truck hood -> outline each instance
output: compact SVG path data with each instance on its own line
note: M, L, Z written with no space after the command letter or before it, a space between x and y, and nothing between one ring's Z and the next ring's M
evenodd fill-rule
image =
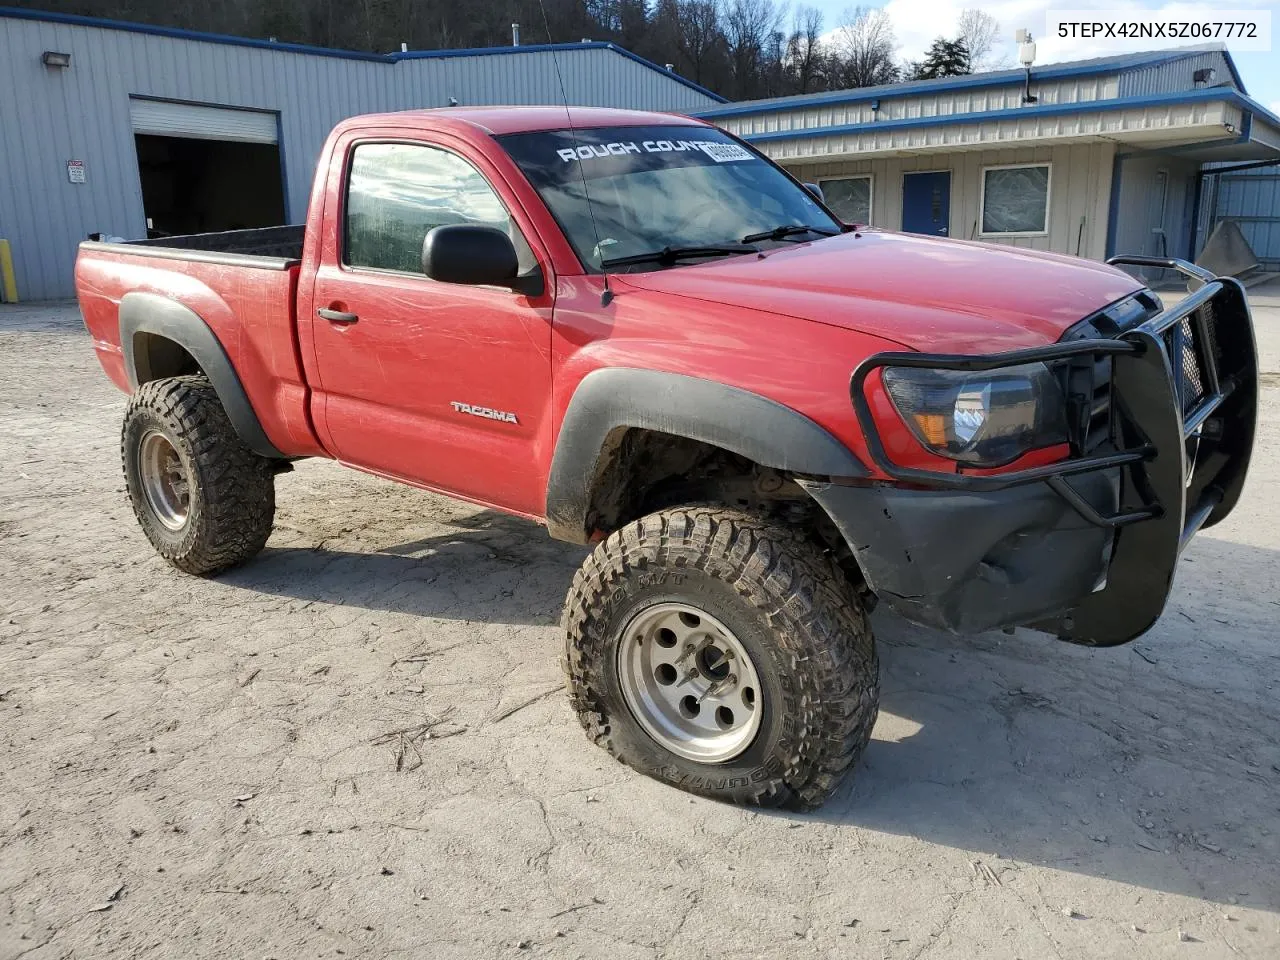
M624 284L677 296L738 306L852 329L925 352L989 353L1055 343L1069 327L1097 310L1143 288L1131 276L1104 264L1053 254L1001 246L875 231L864 231L766 251L763 256L741 256L708 263L618 277Z

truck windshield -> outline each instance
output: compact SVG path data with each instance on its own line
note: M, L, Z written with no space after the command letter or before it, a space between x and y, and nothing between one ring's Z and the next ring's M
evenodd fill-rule
M765 159L713 127L669 126L592 128L513 134L497 138L543 198L588 270L625 269L638 271L702 262L710 257L752 252L756 243L804 242L840 232L841 226L802 188Z

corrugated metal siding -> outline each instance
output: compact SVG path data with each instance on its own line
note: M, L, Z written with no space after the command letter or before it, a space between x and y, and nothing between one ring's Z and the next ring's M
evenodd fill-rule
M1024 89L1020 82L1005 86L967 90L961 89L931 95L899 96L881 99L879 110L873 110L870 102L827 105L754 115L713 118L717 125L744 138L759 134L896 120L954 116L963 114L1017 108L1021 106ZM1033 82L1033 89L1041 105L1089 102L1116 98L1118 81L1115 75L1076 78L1049 82Z
M438 98L425 105L445 105L451 95L463 105L511 103L530 104L561 103L563 99L555 70L557 62L564 82L565 94L572 104L681 112L692 112L714 103L712 99L640 63L599 47L574 51L567 51L407 60L395 65L404 98L412 98L415 90L428 91Z
M12 241L20 295L26 300L70 296L76 244L93 231L138 238L146 232L129 109L130 95L279 111L289 218L297 223L304 216L316 158L331 127L343 118L362 113L446 105L452 96L465 105L562 103L552 57L557 58L569 100L574 104L688 112L713 106L714 99L620 54L604 48L402 60L393 64L196 41L78 25L0 17L0 235ZM60 70L43 67L39 56L45 49L72 53L72 67ZM69 184L65 164L72 158L86 162L87 184Z
M905 158L852 159L792 166L792 173L808 181L862 174L872 174L872 225L894 230L901 229L903 174L914 171L951 171L949 235L958 239L977 239L983 167L1023 163L1052 163L1052 179L1048 231L1044 237L981 238L986 241L1024 248L1052 251L1099 259L1105 255L1108 204L1114 146L1107 143L926 154Z
M1255 113L1253 117L1251 128L1251 141L1257 144L1261 144L1273 150L1280 151L1280 128L1269 123Z
M1230 219L1236 222L1263 266L1271 270L1280 269L1280 164L1220 175L1214 220Z
M1207 85L1194 83L1193 76L1196 70L1210 68L1216 71L1214 85L1227 85L1234 89L1233 78L1224 56L1220 51L1208 51L1188 58L1125 71L1119 77L1119 95L1124 97L1176 92L1202 88Z

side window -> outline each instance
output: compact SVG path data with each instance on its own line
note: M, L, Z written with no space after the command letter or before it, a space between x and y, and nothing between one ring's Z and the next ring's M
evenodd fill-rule
M443 149L422 145L395 143L370 143L355 146L347 188L344 263L353 266L421 273L421 251L426 234L436 226L465 223L494 227L508 234L515 245L523 275L536 265L532 252L502 203L481 173L460 157Z

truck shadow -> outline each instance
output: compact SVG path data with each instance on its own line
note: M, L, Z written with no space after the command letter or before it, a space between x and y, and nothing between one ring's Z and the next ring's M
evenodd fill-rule
M913 837L963 851L980 883L1008 880L1027 863L1101 877L1156 890L1280 911L1280 743L1280 703L1274 635L1278 609L1261 583L1275 581L1280 554L1205 536L1194 541L1169 608L1155 630L1134 644L1100 651L1072 646L1030 631L959 638L911 625L884 611L874 615L882 665L882 713L872 742L859 766L824 808L809 814L773 814ZM554 542L532 523L484 511L457 521L446 533L369 552L271 546L253 563L220 579L246 590L425 617L544 626L557 623L564 594L586 550Z
M1202 536L1193 543L1169 607L1153 631L1128 646L1097 650L1079 648L1030 631L957 638L910 625L890 614L875 614L882 666L882 713L863 761L823 809L796 817L904 835L964 850L977 882L1009 881L1027 863L1097 876L1157 890L1280 912L1280 707L1280 658L1276 657L1275 624L1280 610L1262 582L1274 583L1280 554Z
M552 541L538 524L490 511L483 511L453 522L448 532L367 552L318 547L268 546L252 563L220 576L222 582L262 593L299 599L416 616L516 624L544 625L559 622L562 600L587 549Z

